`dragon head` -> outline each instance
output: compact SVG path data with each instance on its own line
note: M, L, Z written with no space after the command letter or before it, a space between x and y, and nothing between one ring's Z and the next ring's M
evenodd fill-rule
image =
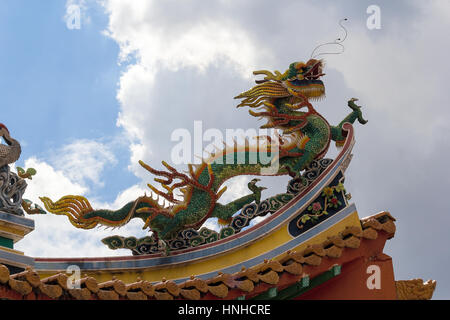
M282 85L294 91L303 95L307 98L315 99L321 97L325 94L325 87L320 77L324 75L323 70L323 60L310 59L307 63L299 62L291 63L288 70L281 76Z
M237 99L243 99L237 107L242 107L246 106L263 110L265 112L256 112L249 110L250 115L257 117L264 117L268 119L268 123L260 128L276 128L286 130L298 126L298 121L300 116L304 117L304 112L297 111L304 107L308 107L308 112L313 112L313 108L309 101L311 99L319 99L325 95L325 88L323 83L320 79L323 75L323 60L311 59L305 63L303 62L297 62L291 63L288 69L283 74L277 70L273 73L266 70L254 71L253 74L258 75L265 75L264 79L254 81L258 84L251 89L235 97Z

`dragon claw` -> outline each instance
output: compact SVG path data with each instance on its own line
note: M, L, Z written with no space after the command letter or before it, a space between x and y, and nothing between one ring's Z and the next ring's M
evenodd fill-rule
M267 189L266 187L262 187L256 186L256 182L260 181L261 180L257 178L253 178L248 184L248 188L254 193L255 197L255 201L258 205L259 204L261 196L261 191Z
M348 102L348 106L355 112L357 113L357 118L358 122L364 125L365 124L369 121L367 120L366 120L362 117L361 106L356 105L354 102L359 100L356 98L351 98Z

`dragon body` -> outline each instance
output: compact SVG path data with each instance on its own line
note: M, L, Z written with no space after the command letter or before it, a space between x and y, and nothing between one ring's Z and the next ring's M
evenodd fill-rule
M243 146L233 145L218 149L199 165L188 165L188 173L182 173L163 161L166 170L156 170L142 161L139 162L144 168L157 177L155 181L161 184L164 192L149 184L150 189L158 196L168 201L169 205L165 205L153 197L145 195L128 203L119 210L94 210L86 198L79 196L66 196L55 202L46 197L41 198L47 210L53 213L67 216L72 224L77 228L90 229L100 225L116 227L126 224L130 219L139 218L144 221L144 229L148 228L160 239L168 239L181 230L188 228L198 229L208 218L217 217L223 223L229 222L234 214L247 204L254 202L259 203L263 187L255 185L259 179L253 179L247 186L253 192L225 205L217 202L227 188L221 186L230 178L241 175L288 175L301 179L300 173L314 160L322 158L326 153L332 140L339 146L344 140L342 125L346 122L353 123L357 120L364 125L367 121L363 119L360 107L355 104L356 99L351 99L347 105L353 110L336 126L332 126L313 107L310 101L322 97L325 92L324 84L320 79L323 65L321 60L312 59L305 63L299 62L292 63L283 75L278 70L273 73L265 70L253 72L257 75L265 75L264 80L256 80L257 86L235 97L242 100L238 107L249 107L251 116L266 118L268 122L260 128L273 128L283 132L275 139L260 137L256 144L247 140ZM173 195L176 190L182 193L182 199Z

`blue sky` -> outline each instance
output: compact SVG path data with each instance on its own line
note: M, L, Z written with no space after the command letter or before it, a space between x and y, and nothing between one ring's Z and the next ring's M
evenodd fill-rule
M68 29L63 18L66 8L64 1L10 1L0 7L0 16L2 27L0 33L0 40L5 49L0 52L0 82L3 99L2 118L24 145L22 156L18 164L23 165L24 160L32 156L42 159L49 158L49 150L55 150L78 139L90 139L106 141L119 134L120 130L116 125L116 119L119 108L119 104L115 97L121 68L118 64L119 47L113 40L100 33L106 28L108 20L100 6L93 1L88 11L89 21L82 20L82 29ZM108 191L92 189L92 194L101 196L105 201L113 201L125 183L130 184L136 183L136 177L125 168L129 157L126 145L116 145L115 152L118 162L112 168L105 168L104 175L108 185ZM122 173L117 180L117 169Z
M177 127L192 130L194 121L202 119L204 128L258 128L261 124L244 110L236 110L234 96L253 85L252 70L284 70L294 61L307 60L316 45L335 39L341 33L336 21L347 16L349 33L344 54L325 57L327 99L316 103L316 109L335 125L348 113L346 102L350 97L358 97L369 122L366 126L356 125L356 143L352 162L346 173L346 189L352 194L361 218L387 209L397 220L397 234L386 246L386 253L394 256L394 270L398 279L422 278L438 280L435 298L450 298L447 269L450 265L448 225L450 221L447 191L450 180L446 159L450 156L449 94L447 76L450 72L448 31L450 27L450 6L448 1L296 1L284 1L283 5L267 0L230 1L70 0L33 1L7 0L0 5L0 62L1 122L6 124L14 137L22 143L23 153L17 165L35 167L39 172L29 184L25 197L37 202L40 195L56 199L67 194L79 194L87 197L96 208L117 208L149 190L144 184L152 179L137 163L142 160L157 167L161 160L170 160L171 134ZM44 257L126 255L127 251L110 251L99 240L111 234L143 236L142 223L135 221L118 230L75 230L63 216L35 216L36 230L17 245L29 255ZM81 5L81 29L67 29L65 18L67 5ZM368 30L366 8L371 4L379 5L381 12L381 30ZM224 201L246 192L247 177L240 177L231 182ZM264 178L262 183L270 187L262 197L284 190L287 178Z

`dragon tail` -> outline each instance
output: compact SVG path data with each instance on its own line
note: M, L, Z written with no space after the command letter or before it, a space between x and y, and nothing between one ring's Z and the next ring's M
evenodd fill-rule
M55 202L45 196L40 198L46 209L50 212L57 215L66 215L73 226L77 228L86 229L91 229L100 224L110 227L119 227L127 223L131 218L140 216L136 214L136 210L143 207L158 206L157 201L149 201L150 197L141 197L133 201L128 203L120 209L115 211L109 210L94 210L88 200L81 196L67 195Z

